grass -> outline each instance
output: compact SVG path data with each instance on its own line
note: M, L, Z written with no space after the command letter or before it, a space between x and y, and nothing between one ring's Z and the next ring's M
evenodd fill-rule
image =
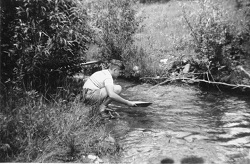
M117 143L111 144L104 139L108 137L108 132L105 131L105 122L95 115L89 115L89 113L86 106L79 105L81 103L75 103L68 112L63 113L58 117L53 126L56 133L53 136L51 141L47 144L43 154L38 157L34 162L73 162L85 162L89 160L81 158L90 154L94 154L100 157L107 155L114 155L119 151L119 146Z
M97 106L87 106L82 103L80 94L78 94L74 97L67 97L58 94L56 99L49 101L45 98L32 90L22 101L16 108L12 109L12 112L1 111L0 116L1 117L0 124L0 162L81 162L91 162L85 157L90 154L94 154L99 157L107 156L111 155L114 156L118 154L120 150L119 144L115 142L110 142L106 139L111 136L105 127L107 122L102 119L97 114ZM64 88L64 92L69 93L71 89L67 88ZM76 86L70 86L76 89Z
M140 4L138 9L137 17L142 19L140 31L134 36L136 46L144 50L144 61L149 69L145 72L154 72L153 76L157 76L157 72L165 72L161 69L169 69L174 61L186 60L196 56L197 55L194 50L194 45L195 45L191 30L184 18L184 15L190 22L195 33L195 27L201 26L199 20L202 17L208 20L213 16L239 28L236 30L241 31L244 26L243 10L235 10L236 3L234 0L224 1L220 1L210 0L202 2L200 1L180 1L174 0L166 3L162 3ZM168 59L168 63L163 65L159 64L161 59ZM201 15L205 11L206 15ZM145 73L144 76L148 76ZM139 63L140 66L143 65Z
M143 5L139 8L138 17L143 17L143 21L141 26L142 28L140 32L136 34L135 38L136 40L136 45L144 49L148 56L154 58L154 62L159 63L161 59L169 59L169 62L173 61L184 56L185 55L189 55L193 53L191 49L188 46L191 39L190 32L187 27L183 19L182 13L182 9L181 5L187 4L190 11L197 7L197 3L193 2L194 1L188 2L181 2L171 1L166 3L147 4Z

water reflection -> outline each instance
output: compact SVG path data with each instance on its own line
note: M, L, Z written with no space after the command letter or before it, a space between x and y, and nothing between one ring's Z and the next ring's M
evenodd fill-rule
M166 159L161 160L161 164L173 164L174 162L174 160L169 158L164 158Z
M203 158L195 157L196 156L192 156L190 157L184 158L181 160L181 164L203 164L204 162Z

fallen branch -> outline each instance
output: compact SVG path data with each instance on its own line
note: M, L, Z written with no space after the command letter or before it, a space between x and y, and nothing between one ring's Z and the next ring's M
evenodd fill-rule
M159 80L168 79L170 77L141 77L140 80L150 79L151 80Z
M159 77L155 76L153 77L141 77L140 80L148 79L153 80L160 80L169 79L169 77L161 77L157 76ZM205 74L203 73L195 73L192 72L184 74L187 76L191 76Z
M244 88L249 88L250 90L250 85L234 84L230 84L222 82L218 82L205 80L201 79L197 79L182 77L183 78L179 78L169 79L164 81L151 87L149 90L150 90L155 87L161 85L163 85L169 82L180 80L188 80L194 82L203 82L211 84L221 85L233 87L233 89L241 87Z
M250 86L249 85L235 84L230 84L222 82L216 82L204 80L198 80L188 79L195 82L205 82L211 84L225 85L226 86L235 87L232 89L240 87L246 88L250 88Z

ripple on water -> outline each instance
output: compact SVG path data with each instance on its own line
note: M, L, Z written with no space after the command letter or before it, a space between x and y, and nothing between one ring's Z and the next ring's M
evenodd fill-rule
M246 156L248 148L250 147L250 132L249 128L250 122L250 116L249 112L250 105L249 98L245 99L240 97L227 95L221 93L203 92L192 86L176 86L172 85L158 86L151 89L151 85L146 84L131 87L124 91L124 95L131 100L141 100L153 102L151 106L144 108L129 108L125 107L119 108L119 114L124 116L121 120L128 123L122 125L129 126L120 137L119 141L125 148L122 156L119 162L140 163L170 163L173 161L178 163L191 162L227 164L231 159L230 154L236 154L234 157L240 158ZM243 150L239 151L240 146Z

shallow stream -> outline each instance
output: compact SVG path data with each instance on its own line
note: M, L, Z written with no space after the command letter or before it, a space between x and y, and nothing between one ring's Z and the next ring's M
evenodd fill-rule
M110 132L123 147L124 149L119 158L114 160L117 163L134 163L138 164L142 163L149 164L193 164L197 163L202 164L246 164L250 162L250 97L221 93L217 91L213 92L201 91L198 87L187 85L169 85L153 87L149 84L135 85L131 83L123 81L118 81L124 88L122 96L130 100L140 100L154 103L148 107L139 107L129 108L119 104L113 103L110 107L117 110L121 117L112 121L108 129Z

